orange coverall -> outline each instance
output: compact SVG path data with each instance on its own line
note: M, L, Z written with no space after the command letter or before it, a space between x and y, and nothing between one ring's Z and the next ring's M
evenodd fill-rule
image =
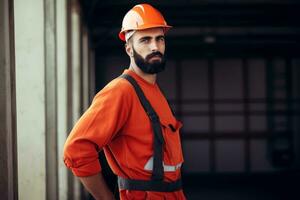
M71 168L74 175L79 176L90 176L101 172L101 167L98 158L98 152L103 149L108 162L113 172L118 176L130 179L150 180L152 169L149 169L149 163L153 154L153 134L150 121L138 98L133 86L126 80L121 78L115 78L99 92L95 96L91 105L75 125L73 129L68 137L64 147L64 161L67 167ZM165 166L170 166L164 173L164 180L169 182L175 181L181 177L180 168L183 158L180 139L179 130L182 126L181 122L176 120L164 96L161 92L157 84L153 84L149 83L130 70L125 70L124 73L128 74L134 78L138 83L160 119L165 144L163 148L163 162ZM138 191L120 190L120 198L123 200L130 199L180 199L185 199L183 191L167 192Z

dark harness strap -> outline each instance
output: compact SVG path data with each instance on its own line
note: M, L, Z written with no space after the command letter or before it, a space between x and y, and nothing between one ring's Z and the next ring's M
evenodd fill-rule
M151 181L139 180L135 180L125 179L121 177L118 177L118 184L120 189L135 190L147 191L166 192L171 192L176 191L181 189L182 187L181 179L178 180L174 182L168 182L149 180Z
M150 120L152 127L154 135L153 150L153 167L152 176L150 181L138 180L125 179L121 177L118 177L118 182L120 190L121 189L136 190L151 191L162 191L167 192L179 190L181 187L181 180L177 180L176 182L169 183L163 181L164 174L163 163L163 151L164 139L162 133L159 117L145 96L142 90L136 81L130 75L126 74L122 74L120 77L125 79L131 83L134 88L139 99L142 105Z
M145 111L150 119L154 134L154 141L153 146L154 156L153 167L152 176L152 180L163 180L163 172L164 174L163 167L163 157L162 159L163 154L162 147L163 149L164 140L162 134L161 126L160 123L159 118L158 116L149 102L145 96L142 90L135 80L129 75L128 74L124 74L120 76L129 81L133 86Z

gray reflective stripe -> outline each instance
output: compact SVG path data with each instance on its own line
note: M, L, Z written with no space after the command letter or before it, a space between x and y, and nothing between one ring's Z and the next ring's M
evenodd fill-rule
M173 172L180 168L182 164L183 163L180 163L174 166L172 165L166 165L163 163L164 172ZM148 161L144 167L145 171L146 170L152 171L153 169L153 157L151 157Z

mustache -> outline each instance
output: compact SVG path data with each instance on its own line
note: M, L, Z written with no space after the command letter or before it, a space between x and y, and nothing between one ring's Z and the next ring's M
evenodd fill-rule
M146 56L146 60L148 60L155 56L159 56L161 59L163 56L163 54L161 52L157 51L155 52L154 52Z

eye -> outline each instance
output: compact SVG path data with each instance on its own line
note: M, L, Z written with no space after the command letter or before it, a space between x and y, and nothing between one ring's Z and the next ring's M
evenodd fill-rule
M159 37L157 40L161 42L164 42L165 40L165 38L163 37Z
M146 38L144 38L139 41L142 43L149 43L150 39Z

